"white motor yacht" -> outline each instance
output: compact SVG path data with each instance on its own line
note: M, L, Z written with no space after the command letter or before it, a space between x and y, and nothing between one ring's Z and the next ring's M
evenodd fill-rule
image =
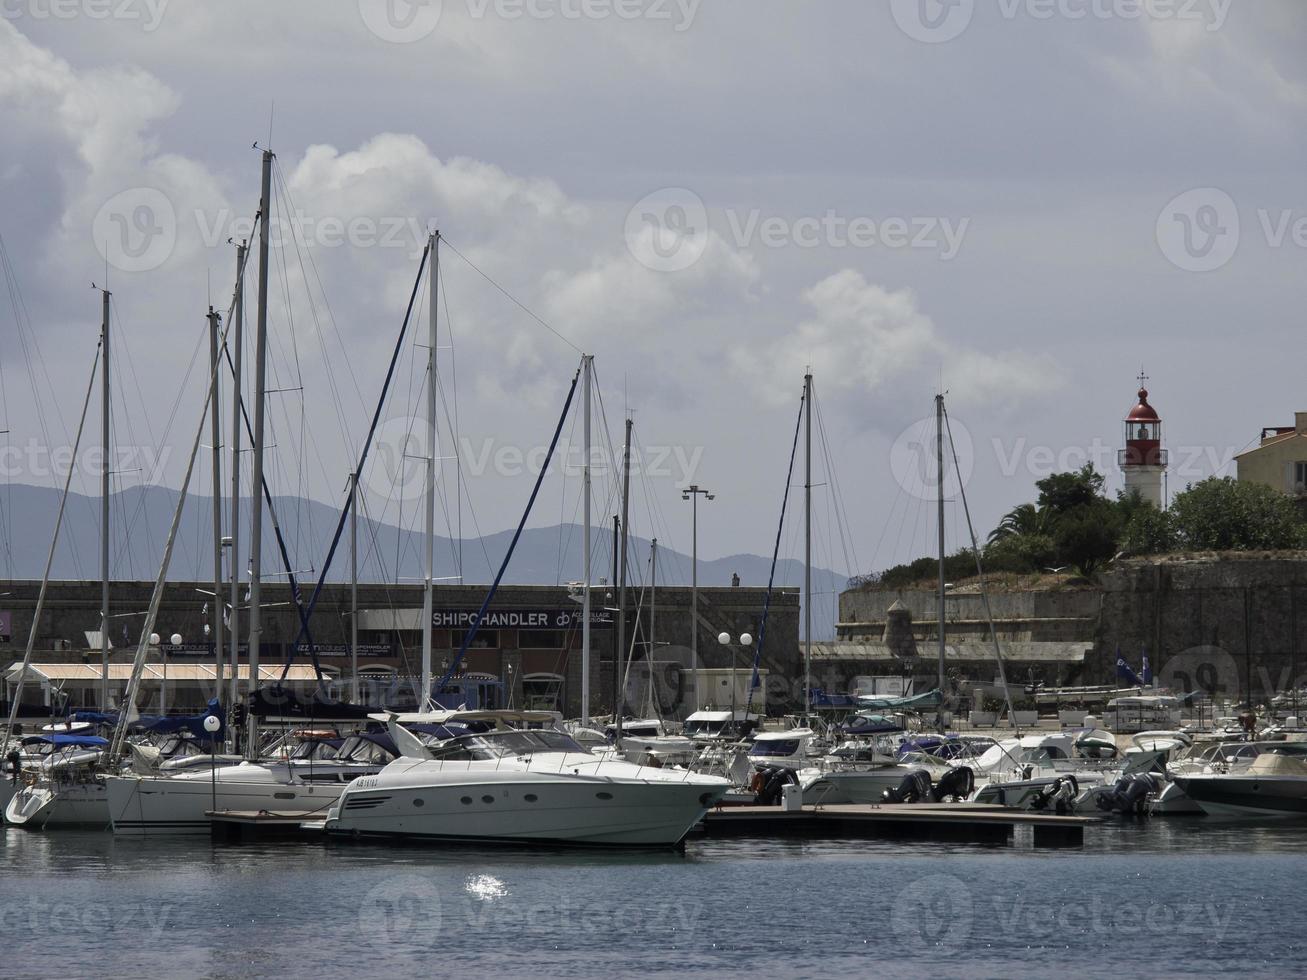
M324 826L329 833L356 836L460 841L649 847L677 845L729 788L727 780L682 770L636 766L620 759L595 757L564 732L503 730L463 736L423 749L392 724L392 734L405 753L379 773L353 781L330 810Z

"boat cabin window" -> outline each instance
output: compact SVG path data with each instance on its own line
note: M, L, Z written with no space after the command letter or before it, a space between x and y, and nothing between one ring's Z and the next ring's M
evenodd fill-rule
M684 726L684 733L688 735L712 735L719 734L726 723L725 720L695 719L697 720L687 720Z
M337 757L349 762L380 764L384 764L394 759L394 754L383 746L372 741L355 736L349 739L342 745Z
M755 741L749 752L750 757L776 757L791 756L799 751L799 739L768 739L760 741Z
M461 736L432 749L432 757L437 760L458 761L491 760L514 756L566 753L589 754L571 737L561 732L549 730L509 731Z

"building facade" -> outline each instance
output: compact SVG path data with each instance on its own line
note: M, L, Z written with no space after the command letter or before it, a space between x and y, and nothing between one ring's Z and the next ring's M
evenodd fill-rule
M450 681L486 706L532 706L581 715L582 628L580 599L565 586L501 586L460 662L454 663L488 591L486 586L436 585L433 603L432 672L437 680L453 667ZM392 706L415 700L422 645L422 586L359 584L358 649L351 648L351 596L347 585L326 585L310 624L317 656L336 696L350 697L356 653L364 702ZM645 676L656 675L663 690L657 708L671 714L689 707L680 676L696 668L752 667L753 650L717 642L719 633L762 635L765 588L699 588L697 660L692 655L691 589L661 587L652 606L649 594L628 589L627 615L628 649ZM33 661L88 664L99 670L99 582L51 582L37 635ZM168 584L154 629L164 641L151 651L151 662L214 665L214 607L211 583ZM283 583L264 584L260 665L312 663L288 586ZM614 654L618 629L615 590L601 585L592 592L590 712L611 713L614 697ZM799 645L799 594L793 589L773 592L761 645L762 665L773 675L795 677L803 670ZM123 582L111 586L111 663L132 661L153 583ZM0 602L0 671L22 658L31 626L40 582L8 582ZM239 610L240 663L247 663L248 619ZM628 686L628 703L633 711L642 708Z
M1259 483L1299 498L1307 497L1307 412L1296 412L1294 426L1266 427L1261 430L1259 445L1236 456L1237 478L1241 481Z

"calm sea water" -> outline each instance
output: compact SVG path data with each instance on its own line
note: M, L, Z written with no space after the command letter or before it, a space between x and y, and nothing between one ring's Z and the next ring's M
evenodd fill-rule
M683 854L610 854L290 842L216 846L207 839L140 842L100 833L0 831L0 975L7 977L281 977L538 975L583 978L634 974L717 977L915 975L946 976L1173 976L1193 973L1283 977L1307 970L1307 826L1233 827L1193 819L1097 827L1082 850L1036 851L1020 840L1010 848L890 843L690 842Z

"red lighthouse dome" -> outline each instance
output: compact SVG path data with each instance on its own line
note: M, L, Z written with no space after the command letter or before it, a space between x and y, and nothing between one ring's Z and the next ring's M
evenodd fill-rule
M1155 408L1148 403L1148 391L1141 386L1137 394L1138 402L1130 411L1125 420L1125 449L1122 453L1120 463L1123 467L1140 466L1165 466L1165 451L1161 449L1161 420Z

